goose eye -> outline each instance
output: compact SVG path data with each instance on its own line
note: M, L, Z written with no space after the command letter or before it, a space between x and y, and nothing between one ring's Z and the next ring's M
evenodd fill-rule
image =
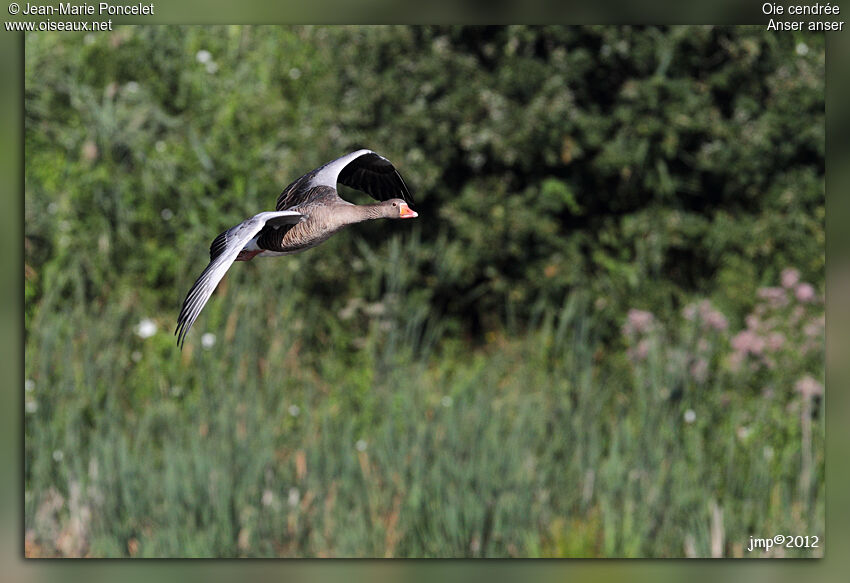
M398 206L396 205L398 204L394 202L392 205L394 207Z

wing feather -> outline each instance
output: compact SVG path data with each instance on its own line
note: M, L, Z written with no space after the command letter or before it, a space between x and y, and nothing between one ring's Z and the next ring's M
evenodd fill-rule
M411 206L414 204L412 195L398 171L389 160L370 150L362 149L350 153L324 165L299 178L286 187L277 199L276 210L283 210L309 202L316 186L325 186L336 189L338 183L363 191L379 201L387 200L391 198L401 198Z
M341 168L338 175L338 182L345 185L365 192L377 200L381 201L393 198L401 198L411 206L414 205L413 197L398 171L389 160L373 152L367 150Z
M178 343L182 348L186 335L217 286L244 246L267 225L282 224L294 224L301 220L302 214L292 211L262 212L217 236L211 247L211 260L190 289L182 306L175 331Z
M212 261L217 257L226 249L228 229L217 236L212 243L210 247L210 260Z

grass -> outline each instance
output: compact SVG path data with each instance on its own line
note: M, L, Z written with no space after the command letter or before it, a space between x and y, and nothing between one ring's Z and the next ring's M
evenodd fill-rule
M823 535L823 417L816 405L793 392L793 379L779 369L767 373L777 395L765 397L751 377L736 375L715 363L707 382L700 384L668 355L672 347L653 342L646 360L630 360L624 347L602 345L593 306L576 295L557 313L541 313L524 333L491 335L484 347L442 338L440 325L415 301L405 302L403 274L375 276L372 296L353 301L337 315L297 295L298 277L265 263L234 270L207 307L181 354L170 335L174 313L147 314L129 298L109 304L82 304L70 312L51 308L49 296L35 313L27 340L26 486L25 517L27 556L274 557L747 556L749 536ZM773 549L771 556L820 556L822 549ZM149 339L134 333L139 320L148 317L159 326ZM401 252L396 238L383 250L390 257ZM214 346L202 347L203 332L216 334ZM272 300L261 290L277 290Z

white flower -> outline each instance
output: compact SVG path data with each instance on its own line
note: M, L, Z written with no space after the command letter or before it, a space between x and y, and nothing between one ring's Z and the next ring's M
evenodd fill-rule
M684 419L686 423L693 423L696 419L696 413L691 409L689 409L684 412Z
M356 442L355 446L358 451L365 451L367 447L367 443L365 440L361 439Z
M155 322L150 319L145 318L137 325L136 330L137 335L144 339L148 338L152 336L157 332L158 328Z
M380 316L384 314L386 310L386 305L382 302L378 302L371 304L367 305L364 309L365 313L370 316Z
M808 52L809 50L808 46L805 43L801 42L796 45L796 53L801 56L805 56Z
M37 402L33 400L34 401L28 401L25 405L25 409L27 413L35 413L38 409L38 404Z
M139 88L139 84L137 82L133 81L129 81L125 86L125 90L129 93L135 93L137 92Z
M289 489L287 501L290 507L295 507L299 503L300 499L300 493L298 489L294 487Z
M167 146L165 142L161 140L158 140L155 144L155 148L157 152L161 153L165 152Z
M448 396L443 396L440 402L442 406L447 408L452 406L453 402L453 401L452 397Z
M301 77L301 71L298 67L294 67L289 70L289 75L291 79L296 80Z
M63 460L64 456L63 452L60 450L54 450L52 454L53 459L57 462L61 462Z
M211 60L212 56L210 52L202 49L196 53L196 59L198 62L203 64L208 62Z
M26 379L25 382L25 391L28 392L32 392L35 388L35 384L33 380L31 379Z
M291 416L296 417L299 415L300 411L300 407L297 405L293 404L288 407L288 411Z
M201 343L203 347L208 349L213 347L216 342L216 336L211 333L204 333L201 338Z
M263 493L261 500L263 505L267 507L272 505L274 503L275 499L274 493L270 489L266 489Z
M168 221L172 219L174 215L173 211L171 209L167 208L163 208L161 211L161 216L163 220Z
M206 69L209 74L213 74L217 72L218 68L218 64L213 61L209 61L211 62L206 63Z
M131 358L134 362L138 362L140 361L142 357L142 353L141 352L137 350L138 351L133 351L131 354Z

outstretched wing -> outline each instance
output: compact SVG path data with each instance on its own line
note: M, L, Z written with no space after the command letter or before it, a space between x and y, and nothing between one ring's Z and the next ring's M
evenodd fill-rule
M179 316L175 333L178 337L178 344L182 347L187 333L217 286L244 246L267 225L281 225L298 223L303 215L293 211L263 212L218 235L211 247L211 260L189 291L183 303Z
M415 205L412 196L400 174L389 160L370 150L362 149L348 154L326 164L301 177L285 188L278 198L276 209L281 210L294 207L307 201L313 188L317 186L326 186L336 189L337 182L362 191L380 201L396 198L401 198L411 206Z
M411 206L415 205L412 196L404 181L399 173L389 160L373 152L367 151L340 169L338 176L338 182L345 185L365 192L377 200L382 201L394 198L401 198Z

